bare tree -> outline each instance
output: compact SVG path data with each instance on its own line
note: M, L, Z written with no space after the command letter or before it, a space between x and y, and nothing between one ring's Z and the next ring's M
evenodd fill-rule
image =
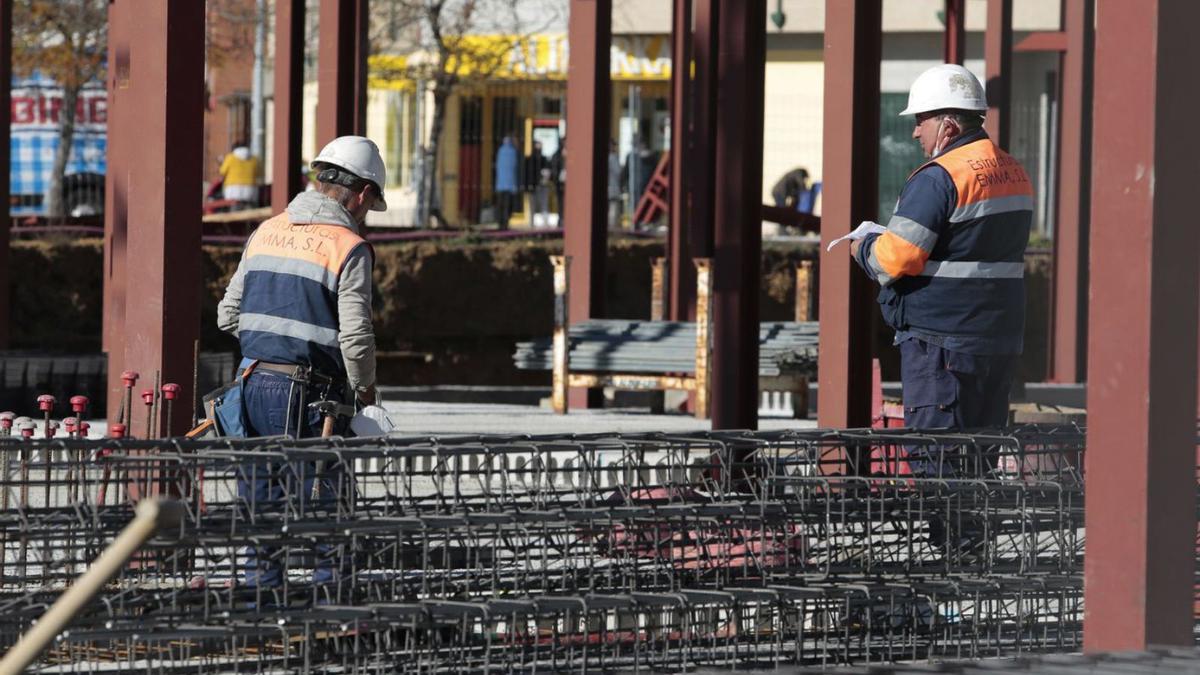
M418 219L423 226L434 216L442 224L436 176L448 101L460 87L479 84L490 79L511 62L513 50L527 40L529 36L553 24L558 19L557 2L540 3L516 0L385 0L376 5L387 20L383 24L391 37L408 36L420 46L420 52L407 60L398 71L377 73L385 77L400 77L424 84L433 99L428 148L424 151L419 190ZM541 5L538 11L529 11L533 5Z
M206 63L208 67L218 69L229 63L243 62L253 54L254 34L255 28L260 20L259 11L255 0L206 0L206 28L205 33Z
M104 77L107 42L108 0L26 0L14 4L13 67L17 75L28 76L37 72L56 81L64 93L59 120L59 139L46 196L46 212L51 218L64 216L63 182L74 139L77 106L81 91L87 83Z

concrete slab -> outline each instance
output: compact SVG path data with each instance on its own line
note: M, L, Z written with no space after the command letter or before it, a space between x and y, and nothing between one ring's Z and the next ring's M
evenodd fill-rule
M615 432L628 433L662 431L666 432L703 431L711 429L710 422L681 414L650 414L644 409L613 409L573 411L567 415L556 415L550 410L531 405L397 401L385 401L384 405L398 433L405 435L488 434L554 434ZM762 417L759 429L768 430L817 427L815 420L797 420L781 417ZM89 438L96 439L107 436L106 420L92 419ZM36 438L43 437L39 427Z
M553 434L619 432L626 433L660 431L678 432L710 430L711 422L680 414L653 415L638 409L613 409L573 411L566 415L556 415L550 410L532 406L471 403L441 403L397 401L384 404L398 432L405 435L483 433L516 434ZM760 429L816 428L816 421L779 418L767 418L760 421Z

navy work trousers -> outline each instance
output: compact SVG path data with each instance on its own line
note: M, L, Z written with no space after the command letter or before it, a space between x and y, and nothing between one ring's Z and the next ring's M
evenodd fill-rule
M1007 424L1010 389L1018 358L1011 355L996 356L974 355L949 350L913 337L900 343L904 414L906 426L912 428L962 430L1003 427ZM913 446L908 448L908 463L913 475L928 477L972 477L980 475L992 467L980 457L949 456L950 452L941 446Z
M312 461L287 462L266 461L249 466L240 473L238 481L239 497L245 506L247 519L254 523L264 518L310 517L337 510L335 486L346 477L342 467L338 463L321 472L320 482L316 485L317 464ZM319 436L322 424L320 413L307 405L320 400L342 400L341 392L331 391L328 386L306 385L295 382L287 375L271 371L255 370L244 384L243 397L248 437L285 436L296 438ZM251 545L247 550L244 565L244 585L249 587L274 588L282 586L286 561L282 550L272 547ZM312 583L327 584L337 580L338 575L335 562L338 558L336 546L318 545Z

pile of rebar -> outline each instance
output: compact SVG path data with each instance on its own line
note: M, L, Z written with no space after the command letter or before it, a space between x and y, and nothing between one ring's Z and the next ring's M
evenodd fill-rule
M0 651L11 645L130 519L135 501L147 495L172 496L188 506L183 533L157 539L130 562L37 664L45 672L230 672L235 670L329 672L484 672L726 668L851 664L1078 650L1082 617L1083 433L1075 428L1029 427L994 436L822 431L671 435L259 440L221 443L2 439ZM912 476L902 457L913 450L938 459L940 475Z
M571 368L580 371L602 371L628 373L694 372L696 368L696 324L685 322L591 319L572 324L569 329L570 357ZM759 376L776 376L785 373L815 374L818 342L818 324L814 322L767 322L760 325L759 344ZM518 369L550 370L553 363L553 346L550 337L516 344L514 363Z

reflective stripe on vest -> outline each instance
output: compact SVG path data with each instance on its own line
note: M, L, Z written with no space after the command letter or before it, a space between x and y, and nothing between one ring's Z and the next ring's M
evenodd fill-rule
M329 375L345 373L338 340L337 292L340 273L348 257L364 240L348 228L330 224L291 224L284 213L261 224L247 244L243 266L245 276L239 336L244 356L271 362L309 365Z
M952 149L919 168L914 174L934 163L944 169L955 187L957 200L944 222L923 224L896 217L888 224L894 240L930 252L922 267L896 279L881 291L880 303L886 321L894 328L932 335L973 337L979 341L975 348L999 350L979 353L1019 353L1024 326L1024 253L1032 220L1033 192L1028 176L1020 164L985 137Z
M1017 160L1001 150L986 137L954 149L926 163L918 171L931 164L937 164L946 171L956 188L957 202L949 218L950 229L945 233L951 236L964 236L965 232L954 228L969 224L984 227L998 226L989 222L989 216L1026 213L1032 216L1033 204L1032 185L1024 169ZM972 259L994 256L996 251L975 251L957 255L951 260L929 259L919 276L928 277L1006 279L1023 278L1023 262L979 262Z
M361 237L346 227L329 224L290 224L285 213L271 218L259 226L246 248L247 265L260 265L271 272L293 274L316 280L332 290L336 290L336 280L346 259L352 250L364 241ZM253 261L260 256L266 256L277 260Z
M1024 262L984 262L962 261L935 261L931 260L926 262L924 269L919 276L930 277L1003 279L1020 279L1024 277Z
M1032 185L1027 174L1018 161L999 148L987 137L950 150L919 167L910 177L931 164L937 164L945 170L955 185L957 193L957 203L949 219L950 223L961 223L988 215L1033 209Z

